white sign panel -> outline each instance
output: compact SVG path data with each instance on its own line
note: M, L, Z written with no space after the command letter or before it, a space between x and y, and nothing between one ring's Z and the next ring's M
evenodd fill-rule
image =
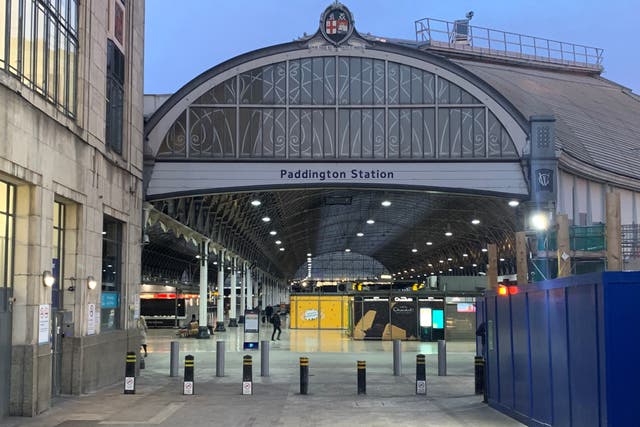
M90 335L94 335L96 332L96 305L94 304L88 304L87 329L87 334Z
M521 166L517 160L513 162L458 162L426 163L337 163L300 163L285 162L279 163L252 163L218 162L214 164L206 162L161 162L155 163L148 191L148 195L159 195L194 191L204 189L226 189L235 188L320 186L337 184L373 187L387 186L441 189L461 189L517 195L528 195L528 189Z
M38 343L41 344L49 342L50 326L50 307L47 303L39 306L39 324Z

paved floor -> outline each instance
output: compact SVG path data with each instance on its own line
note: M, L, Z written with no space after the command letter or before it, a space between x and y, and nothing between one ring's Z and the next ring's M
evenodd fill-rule
M392 342L370 341L353 341L341 331L307 331L283 329L281 340L270 343L269 377L261 377L260 351L242 351L243 336L241 328L232 328L209 339L177 338L174 330L150 330L148 342L149 355L145 360L145 367L136 381L135 395L124 395L122 383L91 394L55 399L52 409L34 418L9 418L2 421L3 426L54 427L136 426L145 425L193 427L204 426L488 426L518 426L523 425L482 404L481 397L474 395L473 360L474 343L447 342L447 376L437 376L437 343L402 342L402 375L393 377ZM195 396L182 395L182 365L186 354L195 356ZM415 360L418 353L427 354L427 396L415 395ZM249 396L241 394L242 358L246 353L253 356L254 394ZM310 358L308 395L299 395L299 359L302 355ZM170 341L178 341L180 345L180 376L169 377ZM356 362L366 360L366 395L357 395ZM216 345L217 340L225 341L225 363L224 376L216 377ZM270 340L270 324L261 333L260 340Z

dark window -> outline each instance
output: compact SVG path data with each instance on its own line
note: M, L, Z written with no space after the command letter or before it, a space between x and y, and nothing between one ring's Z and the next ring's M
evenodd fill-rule
M104 216L103 226L102 275L101 314L101 331L118 329L120 325L121 288L122 276L122 223L108 216Z
M106 119L106 145L117 153L122 154L123 124L124 82L124 55L118 48L113 41L108 40L107 53L107 96Z
M15 188L13 185L0 181L0 292L5 288L11 288L13 283L13 273L15 221ZM0 307L1 312L3 307Z

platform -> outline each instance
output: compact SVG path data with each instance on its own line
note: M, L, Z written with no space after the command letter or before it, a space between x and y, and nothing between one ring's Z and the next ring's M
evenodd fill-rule
M140 371L134 395L123 395L123 385L119 384L89 395L64 397L54 401L52 409L32 419L11 417L5 420L5 427L89 427L110 425L127 426L147 425L192 427L217 425L224 426L447 426L518 426L522 425L482 403L482 396L474 395L473 361L475 342L448 342L448 376L437 377L437 343L402 342L402 376L393 376L392 341L353 341L341 331L316 331L283 329L281 340L270 343L270 377L260 377L260 351L242 351L242 328L230 328L225 332L216 334L208 340L176 337L173 329L149 330L146 369ZM418 353L426 353L427 369L427 396L415 396L415 360ZM187 353L195 357L195 396L182 395L182 369ZM242 358L246 353L253 356L254 395L241 396ZM299 359L302 355L310 358L308 395L299 395ZM170 341L180 342L180 377L169 377ZM357 395L356 363L359 359L367 362L367 395ZM226 349L225 377L216 377L216 340L224 340ZM270 339L271 329L269 324L261 333L261 341Z

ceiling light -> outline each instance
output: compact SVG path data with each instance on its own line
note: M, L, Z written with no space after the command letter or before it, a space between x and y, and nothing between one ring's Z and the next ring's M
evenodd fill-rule
M444 260L439 260L439 263L444 263Z
M415 269L411 268L410 270L413 272L415 272Z
M102 235L106 235L108 233L106 231L102 231Z
M252 206L256 206L256 207L261 205L261 201L256 199L257 200L252 200L251 203Z
M217 265L218 264L216 260L215 262L214 260L213 265Z
M447 258L447 261L452 261L452 258Z
M468 257L468 254L467 253L463 253L462 256L464 257Z
M200 255L196 255L195 257L196 259L200 259L202 257Z
M502 262L503 262L506 260L503 258L498 259Z
M368 224L373 224L376 222L372 219L369 219L365 222Z
M478 264L474 263L473 262L472 267L477 267L477 265Z
M271 221L270 217L266 216L262 218L262 221L265 222L269 222Z
M474 219L473 218L471 222L473 225L477 225L480 224L480 220L475 218Z
M510 200L508 203L509 206L512 207L517 207L519 205L519 201L515 200Z
M429 267L433 267L432 263L429 263L428 265Z
M445 236L447 237L451 237L453 233L451 231L447 231L446 233L445 231Z
M356 236L359 237L363 237L364 235L364 233L360 232L356 233Z
M434 244L430 241L429 241L425 243L427 244L425 245L430 246Z
M273 236L277 235L277 232L274 230L270 231L269 234Z
M308 256L306 257L310 257L313 255L310 253L305 254Z
M449 268L448 271L451 272L452 270L453 269Z
M417 253L419 251L415 248L414 248L410 250L414 253Z
M351 252L351 249L350 248L346 248L345 251L345 252L349 253L347 252Z
M279 245L283 242L280 240L276 240L275 243L277 245Z
M482 248L481 250L482 252L486 252L489 250L486 248Z
M462 270L465 268L462 266L461 266L458 268Z
M284 251L286 249L284 247L280 247L279 249L280 251Z
M385 207L387 207L391 206L391 202L389 200L385 200L381 202L381 205Z

